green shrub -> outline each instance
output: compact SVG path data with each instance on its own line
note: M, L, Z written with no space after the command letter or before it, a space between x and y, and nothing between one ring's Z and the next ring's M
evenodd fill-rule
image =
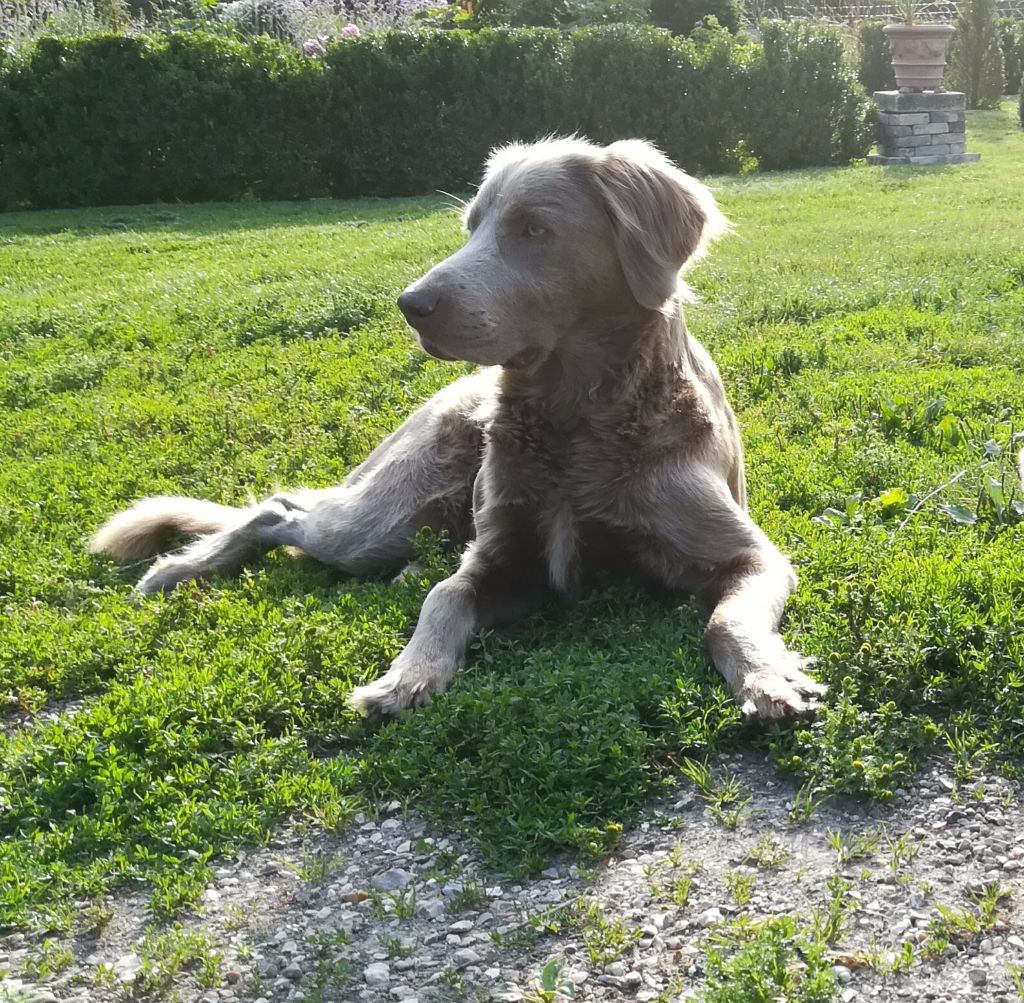
M328 169L335 195L376 195L419 194L439 189L461 190L478 176L481 162L494 144L570 129L565 113L565 77L572 50L569 36L552 29L485 29L479 32L437 31L415 35L395 31L332 47L326 56L327 106L324 112Z
M304 57L288 45L265 37L248 42L196 33L159 38L99 36L78 40L46 39L0 66L0 207L7 209L175 201L412 194L463 190L476 179L487 151L499 143L575 131L601 141L640 136L651 139L690 171L735 169L749 161L751 149L766 168L835 163L865 154L870 138L863 128L866 100L842 59L835 31L777 23L766 28L764 49L719 29L701 28L686 40L649 26L614 25L563 32L552 29L435 30L370 34L330 46L323 60Z
M10 61L0 81L0 197L8 209L24 201L33 207L237 198L247 192L271 199L323 193L325 186L308 151L315 143L315 101L321 66L298 55L292 48L263 39L248 44L202 35L176 36L160 41L137 37L101 36L78 40L41 39L22 60Z
M1004 94L1016 94L1021 91L1024 78L1024 21L1008 18L1004 18L999 21L1000 40L1003 62Z
M956 22L956 33L952 39L947 79L950 89L963 91L967 95L968 108L992 108L997 106L1003 92L1003 65L997 16L996 0L962 0Z
M650 0L568 0L479 0L474 6L473 19L475 24L483 26L536 27L576 27L590 25L617 23L643 24L648 22L650 15Z
M737 168L736 150L744 133L741 123L746 84L745 80L752 46L739 43L724 30L702 31L693 40L675 40L662 31L651 29L609 28L599 32L580 32L574 35L568 126L602 143L626 136L648 137L678 163L692 169L719 171ZM659 94L658 103L650 102L651 94Z
M892 67L890 47L889 42L883 30L887 22L875 21L865 21L860 24L858 32L859 54L858 80L869 94L881 90L895 90L895 79Z
M837 29L772 21L761 23L762 45L753 64L750 76L747 135L752 152L762 168L770 169L845 162L864 153L871 141L871 103L858 84L852 68L847 64L841 36Z
M714 17L719 25L734 33L739 29L743 16L742 0L651 0L651 20L656 25L667 29L678 35L688 35L697 27L701 26L707 17Z

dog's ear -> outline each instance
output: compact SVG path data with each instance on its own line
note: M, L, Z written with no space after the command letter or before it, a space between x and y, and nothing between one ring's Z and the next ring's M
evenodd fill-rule
M679 274L685 264L701 256L710 240L728 230L728 224L707 187L676 167L650 144L642 141L621 141L602 150L594 162L594 179L612 226L619 260L628 285L638 303L649 309L662 309L680 290Z

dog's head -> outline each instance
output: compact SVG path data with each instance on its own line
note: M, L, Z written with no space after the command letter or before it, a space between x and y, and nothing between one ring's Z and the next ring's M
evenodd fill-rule
M678 169L646 141L624 141L602 148L580 139L562 139L502 148L490 156L481 188L463 216L469 238L463 247L408 287L397 302L427 352L440 358L519 367L530 366L554 351L565 333L599 319L675 308L681 268L701 255L709 241L728 227L708 188Z

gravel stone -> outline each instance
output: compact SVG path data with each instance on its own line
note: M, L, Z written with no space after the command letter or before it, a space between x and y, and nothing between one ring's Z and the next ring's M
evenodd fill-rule
M121 983L130 983L134 981L141 969L142 962L140 956L134 953L130 953L120 958L113 963L113 971Z
M371 881L372 886L381 891L394 892L404 890L414 877L410 872L401 868L394 868L376 875Z
M696 922L699 927L708 927L722 921L723 917L721 910L717 907L711 907L700 913L696 918Z
M390 969L387 963L380 962L376 962L365 967L363 973L366 984L372 987L385 987L389 985L391 980Z
M470 843L435 828L397 803L341 832L278 829L270 845L218 861L203 909L180 919L186 928L202 932L222 956L219 991L198 986L194 969L180 972L179 998L204 1003L298 1003L325 974L347 965L360 982L324 991L324 998L353 1003L454 1003L450 974L457 971L467 998L523 1002L536 992L542 968L553 956L565 959L561 982L585 1002L691 1003L703 993L709 927L789 912L803 920L826 900L826 881L838 874L849 884L850 915L832 956L841 999L849 1003L1007 1003L1016 997L1009 970L1024 958L1024 872L1011 866L1024 861L1024 813L1017 785L983 771L953 789L940 781L953 775L949 759L928 761L888 804L827 803L801 825L788 818L796 787L771 764L751 755L728 756L728 769L751 795L748 813L734 829L723 828L682 780L655 803L596 871L578 865L569 857L548 862L547 874L507 884L485 867ZM0 998L47 1003L118 1003L141 968L141 948L151 917L145 892L125 889L107 898L113 917L99 937L64 941L77 960L48 979L34 976L42 939L20 933L0 935ZM909 940L918 959L939 905L968 909L993 879L1009 891L992 930L957 939L944 955L887 975L852 961L875 951L891 965ZM591 910L629 933L620 953L594 965L583 940ZM851 836L882 832L877 849L839 866L827 832ZM790 855L776 867L757 866L747 853L767 835ZM486 901L456 914L451 899L468 886L485 890ZM749 903L737 904L726 883L734 873L754 879ZM904 836L918 851L894 864L890 845ZM673 882L683 874L691 880L688 903L672 901ZM333 862L314 880L303 880L310 858ZM114 972L114 984L95 978L100 964ZM261 994L254 1000L248 989L258 976ZM680 978L684 995L665 995Z

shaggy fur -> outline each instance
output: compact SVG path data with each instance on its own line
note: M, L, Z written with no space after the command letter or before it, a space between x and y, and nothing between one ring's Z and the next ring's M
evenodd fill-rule
M642 141L622 142L603 148L575 139L507 147L492 154L480 190L465 214L467 243L403 292L398 303L427 353L489 367L442 390L381 444L339 488L279 495L243 511L186 499L148 499L112 519L95 537L94 548L126 561L160 551L171 532L200 535L186 550L160 559L138 585L147 593L215 572L232 572L272 547L291 546L350 575L392 573L413 557L412 538L423 525L469 541L457 572L430 591L410 642L383 677L352 692L351 703L366 715L396 715L444 690L464 660L467 644L480 628L513 622L550 596L574 597L595 573L608 571L695 597L711 611L706 637L713 660L747 714L769 720L812 711L824 688L803 673L806 660L787 648L777 630L784 604L796 581L791 566L747 515L741 442L717 369L682 321L679 275L727 225L708 190Z

